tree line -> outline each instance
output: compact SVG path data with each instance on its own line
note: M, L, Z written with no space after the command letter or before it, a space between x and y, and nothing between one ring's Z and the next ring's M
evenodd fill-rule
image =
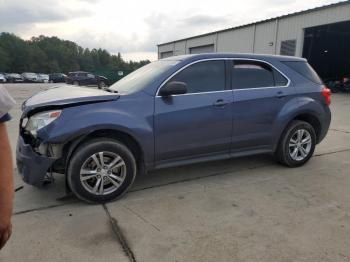
M128 62L124 61L120 53L113 55L106 50L100 48L96 49L92 49L84 48L71 41L59 39L58 37L47 37L42 35L38 37L33 37L29 40L24 40L13 34L4 32L0 34L0 72L15 72L20 73L24 72L47 73L53 73L60 72L64 73L81 70L91 72L105 70L134 70L150 62L149 60L144 60L137 62L132 61Z

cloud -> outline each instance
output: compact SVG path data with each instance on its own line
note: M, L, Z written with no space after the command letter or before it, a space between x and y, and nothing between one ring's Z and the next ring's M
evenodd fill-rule
M228 18L225 16L216 16L218 17L210 16L211 15L199 14L201 15L196 15L183 19L184 24L192 26L206 26L209 24L214 25L219 24L223 24L228 22Z
M138 54L142 60L146 56L153 57L157 52L157 44L249 23L338 1L339 0L247 0L240 2L229 0L217 0L214 5L211 0L192 1L184 0L177 0L175 6L173 2L161 0L149 0L145 1L131 0L121 2L114 0L0 0L0 31L12 32L28 39L32 36L42 35L55 36L74 41L83 47L94 48L103 48L112 53L120 52L134 59Z
M84 8L76 10L68 5L63 5L62 1L56 0L40 0L42 1L31 0L21 1L15 0L0 2L0 31L9 31L9 29L19 29L23 26L26 28L38 23L52 23L64 21L67 21L73 18L88 16L93 13L89 10ZM97 0L83 0L91 2ZM81 0L77 1L72 1L78 3L81 1Z

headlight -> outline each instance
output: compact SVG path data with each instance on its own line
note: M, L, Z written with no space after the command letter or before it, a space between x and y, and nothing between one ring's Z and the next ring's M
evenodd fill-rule
M61 110L56 110L52 111L47 111L36 114L32 116L28 119L28 121L25 126L25 129L31 133L32 135L36 136L37 132L37 131L53 122L54 121L60 116L61 112Z

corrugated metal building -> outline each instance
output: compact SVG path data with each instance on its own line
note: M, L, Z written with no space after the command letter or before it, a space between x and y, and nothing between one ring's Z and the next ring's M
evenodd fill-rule
M201 35L195 36L158 45L158 57L163 58L176 55L213 52L226 52L253 53L276 54L307 57L309 61L324 78L331 77L346 73L346 69L350 74L350 1L346 1L337 3L282 16L241 26L226 29ZM322 63L333 64L335 60L343 65L337 67L320 65Z

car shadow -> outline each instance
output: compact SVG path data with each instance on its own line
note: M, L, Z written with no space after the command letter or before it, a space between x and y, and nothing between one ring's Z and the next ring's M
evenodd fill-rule
M136 178L135 182L129 192L133 192L151 188L165 186L170 184L179 183L206 178L207 177L218 176L226 174L235 173L242 171L276 164L272 156L268 155L257 155L259 156L254 156L231 159L213 161L200 163L177 167L162 169L150 172Z
M174 184L185 183L189 181L204 179L204 178L216 176L220 179L220 175L230 174L235 175L240 175L242 171L253 169L257 169L262 167L276 165L274 159L269 155L254 156L206 162L178 167L169 168L153 171L137 177L133 185L129 190L128 194L123 197L126 198L135 192L160 187L167 186ZM40 189L21 183L15 186L19 189L15 194L14 214L19 214L39 210L43 210L54 207L78 202L80 206L86 203L79 201L73 194L67 194L65 190L65 179L63 175L59 174L54 174L55 182Z

